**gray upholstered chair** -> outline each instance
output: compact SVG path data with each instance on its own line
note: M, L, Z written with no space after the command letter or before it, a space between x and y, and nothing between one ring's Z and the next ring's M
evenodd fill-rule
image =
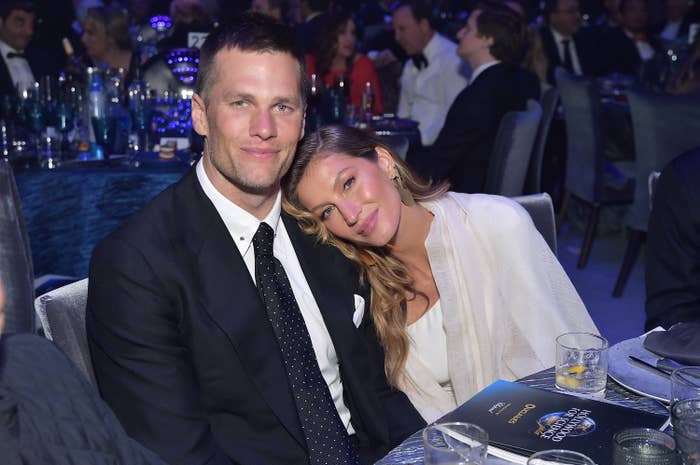
M636 183L630 221L628 222L629 235L625 254L613 292L613 297L619 297L622 293L627 280L646 236L649 214L650 201L648 184L650 174L654 171L659 171L674 158L686 151L700 145L700 98L654 93L634 88L627 93L632 120L636 155L635 175Z
M88 279L86 278L53 290L35 299L36 312L43 327L45 336L61 348L91 383L95 386L95 379L87 341L85 318L88 284Z
M552 120L557 108L559 97L559 90L555 87L551 87L544 92L540 100L540 104L542 108L542 114L535 141L532 155L526 179L525 192L531 194L542 192L541 180L542 176L542 168L545 149Z
M5 308L5 332L9 333L26 332L33 332L35 328L35 323L33 304L34 297L33 270L29 242L20 206L20 201L12 169L8 163L0 159L0 278L3 284L6 299Z
M633 196L633 178L619 185L608 184L605 179L604 136L603 129L601 125L602 115L601 101L596 82L593 78L571 75L561 68L556 68L555 75L564 109L565 122L567 135L567 154L564 197L561 205L558 224L565 216L570 197L574 197L591 207L577 267L582 269L586 266L596 231L601 208L605 205L631 203Z
M519 203L530 215L535 226L550 247L555 256L557 255L557 238L555 221L553 205L551 197L546 193L541 193L529 195L512 197L512 199Z
M524 189L525 180L531 157L539 123L542 115L542 109L537 101L529 100L527 106L527 110L520 112L510 112L505 114L500 122L488 170L484 193L508 196L522 195Z

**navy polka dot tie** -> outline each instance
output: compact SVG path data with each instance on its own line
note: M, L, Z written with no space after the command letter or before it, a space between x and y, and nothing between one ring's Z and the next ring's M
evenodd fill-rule
M253 239L255 258L255 272L257 287L268 312L268 316L278 340L308 449L311 465L359 465L359 459L341 420L319 368L310 337L282 264L273 255L274 230L267 224L262 221Z

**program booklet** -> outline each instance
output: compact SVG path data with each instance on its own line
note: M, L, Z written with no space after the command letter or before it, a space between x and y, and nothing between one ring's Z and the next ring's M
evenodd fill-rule
M489 438L489 454L516 462L525 463L522 459L538 451L552 449L564 449L576 451L587 455L599 465L612 463L612 439L615 433L626 428L641 427L660 429L667 424L669 417L600 401L529 387L524 384L500 380L485 388L455 410L438 421L443 422L461 421L477 424L487 431Z

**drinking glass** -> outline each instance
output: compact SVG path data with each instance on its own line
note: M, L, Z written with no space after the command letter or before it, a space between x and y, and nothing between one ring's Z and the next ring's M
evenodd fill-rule
M679 457L683 465L700 465L700 398L677 400L673 405L671 413L674 435L677 445Z
M700 398L700 367L684 367L686 368L675 369L671 375L671 392L670 399L672 404L680 400L692 398Z
M658 430L647 428L634 428L621 431L615 434L613 438L613 465L677 465L677 455L675 449L675 440L669 435Z
M585 455L577 452L559 449L561 450L545 450L531 455L527 462L527 465L595 465L594 461Z
M426 427L423 431L424 461L425 465L485 465L488 442L488 434L479 426L468 423L453 422L449 423L436 424Z
M555 379L556 387L560 389L574 392L594 394L602 394L605 390L608 366L608 341L603 337L595 334L583 332L571 332L562 334L556 338L556 375Z

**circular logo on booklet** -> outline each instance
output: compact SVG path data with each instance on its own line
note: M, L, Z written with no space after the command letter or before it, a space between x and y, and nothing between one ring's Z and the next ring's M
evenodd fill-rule
M569 437L574 437L586 435L592 433L596 428L596 424L594 420L587 416L576 415L569 412L553 412L543 416L538 420L538 424L545 429L555 430Z

